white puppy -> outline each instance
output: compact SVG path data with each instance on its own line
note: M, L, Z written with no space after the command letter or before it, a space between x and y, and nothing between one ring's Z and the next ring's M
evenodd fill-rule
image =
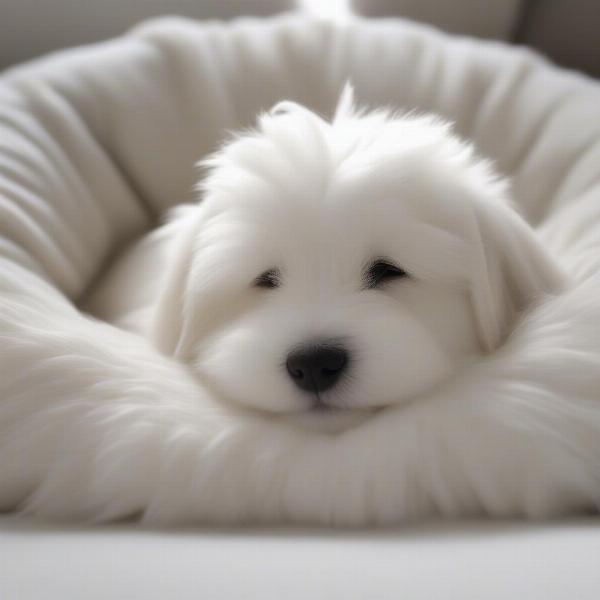
M362 113L353 109L351 89L347 88L331 123L295 103L284 102L260 117L257 129L234 138L204 164L211 170L201 186L202 202L177 212L173 221L134 248L95 297L95 311L104 318L147 333L162 351L186 363L222 402L272 413L303 426L335 430L358 424L382 407L405 403L424 396L503 343L525 310L562 288L562 274L528 227L507 203L507 189L468 145L452 134L449 125L432 116L397 116L385 111Z

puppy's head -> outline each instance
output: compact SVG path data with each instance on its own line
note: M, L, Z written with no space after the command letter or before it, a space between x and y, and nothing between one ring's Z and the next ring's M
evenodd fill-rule
M347 90L331 123L302 107L285 102L259 118L257 130L235 138L207 163L211 170L203 185L204 197L192 216L187 218L157 312L155 336L160 348L190 365L221 399L275 413L324 415L334 409L361 411L404 402L430 391L478 355L492 351L506 338L519 314L539 298L560 288L562 276L528 227L505 202L505 189L468 145L454 137L448 125L430 116L396 116L383 112L357 113Z

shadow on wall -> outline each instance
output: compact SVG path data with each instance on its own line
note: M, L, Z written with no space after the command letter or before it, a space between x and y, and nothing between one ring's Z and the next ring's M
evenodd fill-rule
M581 70L595 77L600 77L600 2L596 0L530 0L526 5L515 41L520 44L525 44L538 49L560 65Z

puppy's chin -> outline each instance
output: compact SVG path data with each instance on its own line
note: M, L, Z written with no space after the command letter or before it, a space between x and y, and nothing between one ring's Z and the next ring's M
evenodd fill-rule
M301 412L291 413L275 417L281 422L298 429L320 433L330 433L334 434L343 432L358 427L367 421L379 411L375 409L357 409L317 408Z

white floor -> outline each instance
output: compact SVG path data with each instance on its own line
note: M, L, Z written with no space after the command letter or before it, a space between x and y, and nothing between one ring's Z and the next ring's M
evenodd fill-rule
M242 530L148 531L129 526L95 528L57 527L6 517L0 519L0 596L1 600L192 599L280 600L311 599L413 599L556 600L600 600L600 518L548 524L478 523L443 523L387 532L331 532L315 530Z

